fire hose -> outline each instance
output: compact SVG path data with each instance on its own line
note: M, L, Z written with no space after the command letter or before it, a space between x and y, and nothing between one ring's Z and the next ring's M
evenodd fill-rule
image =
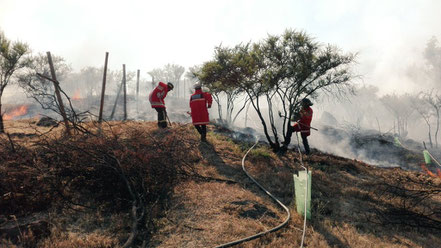
M254 145L246 152L242 159L242 169L249 178L262 190L276 202L286 211L287 215L286 219L282 223L275 227L269 230L255 234L255 235L250 236L237 240L226 243L216 246L216 248L230 247L248 241L253 240L269 233L274 232L282 228L287 225L291 216L288 207L287 207L260 184L249 174L245 168L245 160L250 151L258 144L258 139L256 136L256 141ZM304 240L306 228L306 211L305 216L302 239L301 244L302 248ZM302 157L301 158L301 165L307 172L308 170L303 164ZM307 189L306 187L305 200L305 212L306 210L306 203ZM191 116L191 111L186 113ZM300 144L299 147L299 152L301 157L300 148ZM317 129L311 127L312 129L317 130ZM297 228L300 232L301 230ZM298 141L298 135L297 138ZM299 145L299 140L298 143Z
M306 232L306 228L307 210L307 204L308 186L308 176L307 176L306 177L306 181L305 186L306 184L305 190L304 209L304 222L302 235L301 246L299 247L303 248L304 240ZM302 154L300 150L300 143L298 135L298 133L296 134L297 140L297 145L298 151L300 158L301 167L305 169L307 175L308 175L308 168L304 166L303 162L303 158Z
M258 139L256 139L256 143L246 152L242 159L242 168L246 175L262 190L281 206L286 212L287 213L287 217L284 222L277 226L269 230L262 232L256 234L248 237L227 243L217 246L215 247L218 248L229 247L248 241L255 239L264 235L278 230L285 226L288 222L290 218L290 213L288 208L268 191L262 186L246 171L245 166L245 159L250 151L258 144Z

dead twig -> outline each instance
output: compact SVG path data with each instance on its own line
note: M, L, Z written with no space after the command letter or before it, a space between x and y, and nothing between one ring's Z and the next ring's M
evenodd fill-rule
M13 142L11 138L9 133L7 132L6 134L10 143L11 147L13 153L16 153L15 147Z

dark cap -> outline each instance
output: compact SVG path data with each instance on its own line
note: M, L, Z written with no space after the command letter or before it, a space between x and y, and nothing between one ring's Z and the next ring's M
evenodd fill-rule
M307 98L303 98L305 99L302 99L301 103L302 101L302 104L309 106L312 106L314 104Z
M169 90L173 90L174 86L171 82L168 82L167 85Z

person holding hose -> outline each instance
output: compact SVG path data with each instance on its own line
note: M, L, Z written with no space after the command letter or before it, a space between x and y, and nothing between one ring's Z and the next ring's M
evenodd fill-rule
M195 93L191 95L190 99L190 103L192 122L198 132L201 136L201 141L206 143L206 125L209 124L209 117L208 108L211 108L212 102L212 97L210 93L202 91L202 87L200 83L196 83L193 87L195 89Z
M310 154L310 149L307 137L310 135L311 124L313 113L313 111L311 107L313 104L308 98L304 98L301 102L301 109L299 112L294 114L294 121L296 121L293 126L290 126L287 133L286 140L282 148L282 152L286 151L291 139L292 133L295 132L300 132L302 137L303 145L305 150L305 154L308 155Z
M167 95L169 91L173 90L174 87L172 83L169 82L166 84L162 82L159 82L158 86L156 86L149 96L149 100L152 108L153 108L157 111L158 115L158 127L162 128L166 128L167 126L167 121L166 119L167 115L166 108L164 100Z

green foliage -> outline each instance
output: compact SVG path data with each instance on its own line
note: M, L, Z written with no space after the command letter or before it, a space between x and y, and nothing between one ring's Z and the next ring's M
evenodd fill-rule
M330 45L323 47L317 43L305 33L291 30L286 30L281 36L270 36L266 39L257 43L239 44L232 48L219 46L215 50L214 59L203 64L198 78L216 92L226 92L237 91L246 94L261 121L266 137L274 150L278 150L280 146L277 127L274 116L275 110L273 105L281 102L283 116L291 116L303 97L310 97L315 98L319 92L340 94L351 87L350 80L354 77L350 70L355 58L355 54L343 54L335 47ZM291 119L283 119L283 136L286 140L287 127L290 123ZM264 118L263 108L269 109L268 118ZM263 106L261 98L265 99L268 106ZM270 129L273 135L268 134Z
M251 157L260 158L266 158L268 159L273 158L273 153L265 147L261 147L251 150L250 155Z
M9 82L11 78L15 71L24 67L29 64L30 60L22 58L27 54L28 54L30 50L27 44L20 42L12 42L6 38L3 32L0 32L0 96L6 86Z
M16 71L28 65L30 61L24 56L29 53L30 50L27 44L20 42L12 42L6 38L3 32L0 31L0 133L4 133L4 129L3 120L1 106L1 98L5 88L11 80L12 77Z
M221 133L212 132L212 136L217 140L230 142L231 143L233 144L234 143L231 137L226 136L221 134ZM211 132L208 133L210 136Z
M233 114L235 107L235 102L245 94L243 88L238 86L244 79L248 75L250 70L249 67L252 63L243 60L242 56L247 54L242 52L245 49L249 46L249 44L244 46L240 45L233 48L224 47L220 46L215 48L215 56L214 60L204 63L200 71L196 75L203 84L208 88L213 95L214 99L218 104L219 108L221 105L220 96L225 95L226 97L226 108L227 116L226 120L227 124L232 124L239 114L244 108L249 99L246 97L241 108L236 113L233 118ZM220 118L222 118L222 113L219 113Z

